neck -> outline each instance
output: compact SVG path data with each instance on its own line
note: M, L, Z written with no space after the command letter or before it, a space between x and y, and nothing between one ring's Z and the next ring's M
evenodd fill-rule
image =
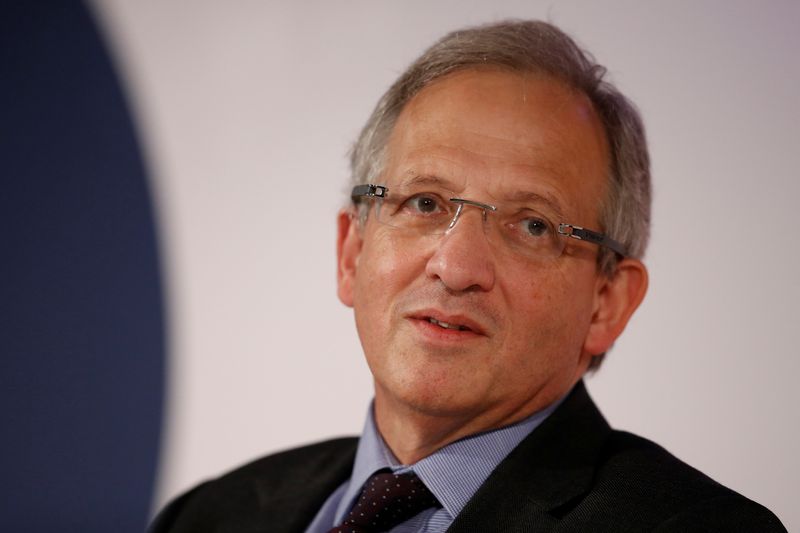
M545 408L559 398L538 397L511 410L490 409L477 413L467 411L459 412L445 412L420 409L395 401L376 387L374 410L375 423L381 436L396 458L403 464L410 465L432 454L451 443L471 435L504 427L515 423Z

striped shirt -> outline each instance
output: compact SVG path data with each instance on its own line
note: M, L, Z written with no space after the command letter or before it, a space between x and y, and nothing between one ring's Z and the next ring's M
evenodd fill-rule
M351 477L330 495L307 529L305 533L324 533L342 522L357 499L364 484L376 471L387 468L396 473L414 472L437 498L443 507L427 509L392 529L391 533L443 533L500 462L530 433L552 413L561 401L513 425L467 437L452 443L411 465L400 464L383 440L374 424L373 411L370 407L358 448Z

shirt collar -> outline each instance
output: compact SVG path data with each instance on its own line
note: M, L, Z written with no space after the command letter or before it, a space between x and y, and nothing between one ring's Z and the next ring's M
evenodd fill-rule
M375 425L372 404L370 404L361 437L358 443L354 465L349 483L337 509L335 523L340 523L354 503L366 481L377 471L385 468L396 469L402 466L384 442Z
M563 398L548 407L513 425L469 436L452 443L412 465L403 465L397 460L380 435L375 425L372 404L369 409L357 449L355 461L350 481L336 512L337 523L342 520L357 498L363 485L376 471L387 468L395 472L414 471L437 498L452 519L457 515L503 459L559 406Z

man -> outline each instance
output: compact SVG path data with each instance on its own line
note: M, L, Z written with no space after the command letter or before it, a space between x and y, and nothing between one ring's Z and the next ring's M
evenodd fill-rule
M338 295L352 309L375 387L375 399L361 439L340 439L273 455L196 488L167 507L154 524L155 532L500 531L651 531L722 530L783 531L781 524L768 510L709 479L649 441L610 429L584 389L582 376L600 363L647 292L647 272L641 261L647 241L650 197L649 166L643 128L634 107L602 77L605 72L554 26L539 22L508 22L451 33L429 50L384 94L354 148L352 203L338 217Z

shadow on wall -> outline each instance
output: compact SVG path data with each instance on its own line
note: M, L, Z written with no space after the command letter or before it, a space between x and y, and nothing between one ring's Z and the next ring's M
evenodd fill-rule
M164 340L162 301L153 219L145 172L128 112L108 55L86 7L77 1L27 1L4 2L0 10L0 98L3 104L0 125L0 255L0 348L3 352L0 379L3 474L0 520L1 531L141 532L147 520L156 468L163 398Z

